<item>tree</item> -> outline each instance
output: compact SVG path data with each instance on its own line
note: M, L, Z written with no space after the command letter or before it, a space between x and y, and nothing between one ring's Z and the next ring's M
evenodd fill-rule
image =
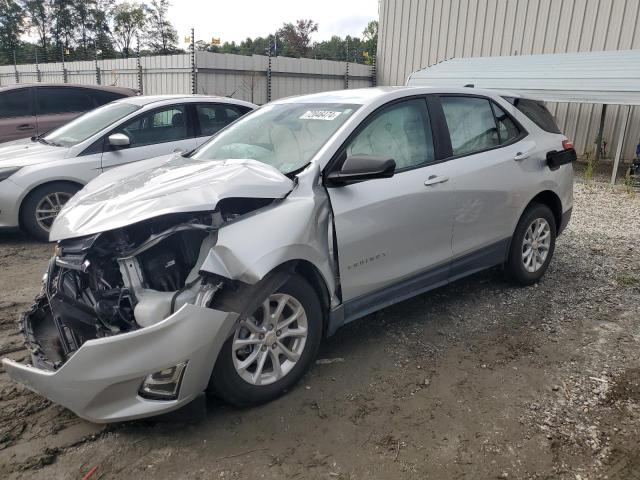
M146 44L156 53L167 54L177 51L178 35L176 30L168 19L167 16L170 4L168 0L151 0L151 5L145 7L148 17L148 25L146 39Z
M51 0L27 0L24 5L25 5L27 25L31 29L35 30L38 37L39 46L42 48L44 56L43 60L46 61L47 57L47 49L49 37L49 33L51 24L51 10L52 4Z
M282 28L278 30L277 35L278 39L284 44L284 54L302 57L307 55L311 45L311 34L318 31L318 24L310 19L307 20L302 19L295 21L295 24L289 23L285 23Z
M20 37L24 32L24 11L21 4L13 0L0 0L0 33L0 54L4 53L7 55L18 47L20 41Z
M378 29L378 21L370 21L363 32L364 44L365 50L367 53L366 63L372 64L377 53Z
M73 43L76 23L76 12L72 0L52 0L51 7L51 14L50 29L52 40L56 47L56 52L53 56L57 56L61 49L67 50Z
M92 12L92 17L94 41L94 45L97 50L101 51L104 56L111 56L115 53L113 43L111 25L115 0L95 0L95 6Z
M140 4L134 3L124 2L117 5L113 8L113 36L117 45L119 45L122 53L125 58L129 56L134 38L143 30L146 23L146 17L144 9Z

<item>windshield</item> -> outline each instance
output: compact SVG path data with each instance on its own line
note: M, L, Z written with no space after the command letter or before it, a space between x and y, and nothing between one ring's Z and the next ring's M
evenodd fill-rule
M133 112L142 107L133 104L116 102L108 104L84 114L61 127L56 129L44 136L42 140L46 143L58 146L66 147L70 147L79 143L87 139Z
M271 165L285 174L293 172L307 165L315 154L350 116L358 109L360 105L323 103L319 104L291 104L269 105L261 108L234 123L194 152L193 158L203 160L228 159L252 159Z

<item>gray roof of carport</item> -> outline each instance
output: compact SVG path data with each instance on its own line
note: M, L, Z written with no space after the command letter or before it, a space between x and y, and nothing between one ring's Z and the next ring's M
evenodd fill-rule
M461 86L471 84L479 88L508 90L521 95L546 101L560 102L629 105L640 105L640 50L620 50L612 51L491 57L457 58L446 60L411 74L406 85Z

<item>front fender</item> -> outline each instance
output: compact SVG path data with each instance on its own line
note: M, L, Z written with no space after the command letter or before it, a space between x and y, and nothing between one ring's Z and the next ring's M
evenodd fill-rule
M330 233L331 212L326 192L318 185L310 195L299 191L297 195L293 194L270 208L227 225L219 229L216 245L211 249L199 270L249 284L255 284L280 265L293 260L305 260L314 265L322 275L333 302L335 289Z

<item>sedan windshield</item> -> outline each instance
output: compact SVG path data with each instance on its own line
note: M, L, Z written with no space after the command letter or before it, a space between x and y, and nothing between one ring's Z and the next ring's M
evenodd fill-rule
M84 114L70 122L59 128L54 130L43 137L44 143L65 147L71 147L87 139L121 119L142 107L122 102L108 104Z
M271 165L285 174L293 172L307 165L315 154L360 106L349 104L306 104L292 103L265 106L237 121L194 152L193 158L202 160L229 159L252 159Z

